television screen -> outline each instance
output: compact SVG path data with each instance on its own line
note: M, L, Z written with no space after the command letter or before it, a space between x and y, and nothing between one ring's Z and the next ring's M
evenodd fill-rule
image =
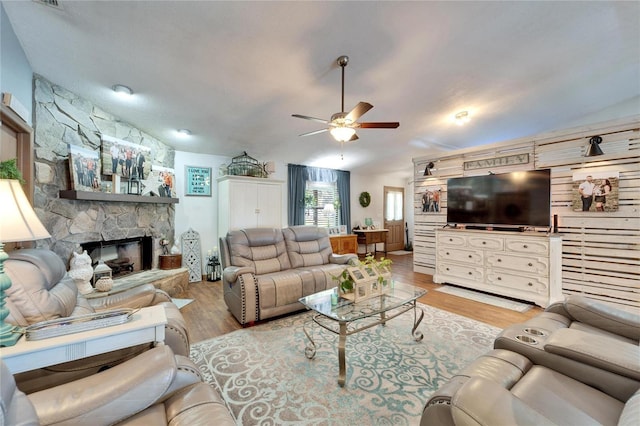
M450 178L447 182L447 222L451 224L465 224L487 226L526 227L550 227L550 169L470 177Z

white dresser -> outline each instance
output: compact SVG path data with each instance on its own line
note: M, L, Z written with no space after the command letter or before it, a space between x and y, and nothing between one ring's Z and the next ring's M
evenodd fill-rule
M562 252L562 240L560 234L549 234L541 232L512 232L454 229L438 229L436 233L436 272L433 278L434 283L448 283L532 302L540 306L545 307L554 302L562 300L561 266Z

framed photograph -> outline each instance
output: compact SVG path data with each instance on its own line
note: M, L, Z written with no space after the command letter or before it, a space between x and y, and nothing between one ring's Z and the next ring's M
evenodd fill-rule
M329 227L329 235L340 235L340 227Z
M150 182L149 187L150 191L151 191L162 197L169 197L176 198L175 185L175 169L156 165L152 165L151 172L148 180L146 181Z
M576 212L614 212L618 210L619 202L619 171L578 171L573 174L572 180L573 184L572 209Z
M211 185L211 168L194 166L185 166L186 186L185 195L190 196L212 196Z
M340 231L339 232L340 235L347 235L347 229L346 225L341 225L339 228Z
M430 186L425 188L421 198L422 213L436 213L440 212L441 186Z
M100 157L99 152L75 145L68 144L70 173L73 190L82 191L100 192L101 188L100 175L101 177L100 166Z
M151 148L105 135L102 135L101 158L102 158L103 172L106 175L117 175L126 178L136 178L142 181L149 175L151 168Z

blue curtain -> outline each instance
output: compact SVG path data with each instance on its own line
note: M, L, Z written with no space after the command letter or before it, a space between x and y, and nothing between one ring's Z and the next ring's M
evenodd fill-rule
M351 231L350 214L350 172L346 171L303 166L300 165L288 164L288 222L289 226L304 225L304 197L307 180L318 182L336 182L340 204L340 223L347 226L347 232Z
M348 233L351 233L350 212L350 172L348 171L336 170L337 178L337 188L340 201L340 223L346 226Z
M304 202L304 198L307 174L306 171L307 167L299 165L289 164L288 167L288 226L304 225L304 211L305 207Z

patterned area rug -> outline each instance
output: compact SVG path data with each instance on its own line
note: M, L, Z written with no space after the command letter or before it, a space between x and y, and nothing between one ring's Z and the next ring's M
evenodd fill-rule
M457 296L503 308L508 309L522 313L528 311L533 305L501 297L488 294L481 292L449 285L445 285L436 289L437 291Z
M191 357L203 373L205 379L223 395L240 425L284 425L288 424L341 425L415 425L419 422L423 407L430 394L476 357L490 349L499 329L473 320L420 304L426 314L418 329L425 335L421 342L416 342L411 335L413 315L409 312L389 321L386 326L376 326L347 337L346 352L347 375L344 389L338 385L337 336L317 327L312 328L317 347L316 357L310 361L304 354L307 341L302 326L312 318L310 312L294 315L191 345Z

